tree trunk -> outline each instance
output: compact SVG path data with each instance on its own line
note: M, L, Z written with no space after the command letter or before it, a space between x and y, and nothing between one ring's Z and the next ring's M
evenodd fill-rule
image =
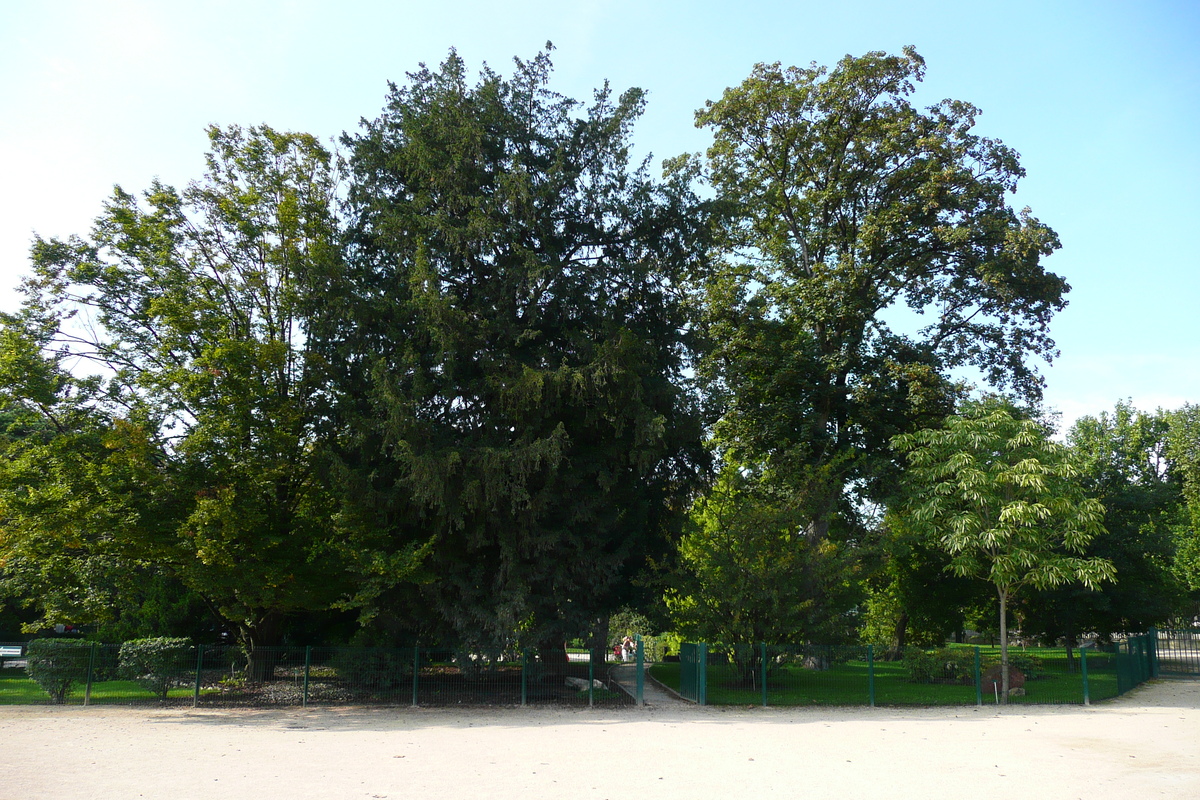
M1007 629L1006 608L1007 594L1006 590L998 588L1000 603L1000 636L1002 685L1001 698L1001 703L1007 705L1008 703L1010 686L1009 673Z
M734 662L739 675L740 685L753 689L759 689L762 669L761 648L757 643L734 645Z
M283 616L280 612L271 611L265 613L256 621L242 625L240 629L242 643L247 659L246 677L248 681L256 683L273 679L275 667L279 659L279 646L282 640L282 628Z
M608 653L610 652L608 641L610 626L610 617L606 615L596 620L589 645L589 657L594 667L596 677L603 677L602 669L606 665Z
M565 640L560 638L550 642L544 643L537 648L541 669L542 680L554 686L562 685L567 671L568 660Z

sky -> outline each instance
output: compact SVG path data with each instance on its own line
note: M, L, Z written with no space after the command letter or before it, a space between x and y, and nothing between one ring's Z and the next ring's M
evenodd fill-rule
M756 62L831 65L844 55L915 45L928 67L915 101L926 106L945 98L964 99L983 109L976 130L1016 148L1028 173L1010 202L1027 207L1059 233L1064 247L1044 263L1070 283L1069 305L1051 324L1061 355L1044 368L1047 404L1068 424L1080 415L1101 413L1125 398L1144 410L1200 402L1200 38L1200 2L1193 0L936 1L743 2L518 2L312 2L273 0L183 3L59 0L52 3L0 3L0 310L14 311L34 232L46 238L85 234L115 185L140 193L156 177L176 187L202 175L206 125L268 125L333 139L380 114L389 81L399 83L422 62L435 67L454 47L472 69L484 62L507 74L513 56L529 58L551 40L557 92L584 100L607 79L617 92L634 85L648 90L648 109L633 135L642 153L656 159L704 149L709 138L693 124L694 111L744 79Z

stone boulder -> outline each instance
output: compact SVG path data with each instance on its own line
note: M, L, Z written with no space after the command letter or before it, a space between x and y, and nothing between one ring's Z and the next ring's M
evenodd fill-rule
M993 683L997 689L1002 689L1002 669L1000 665L996 665L987 669L982 676L982 687L984 691L993 690ZM1009 670L1009 683L1010 691L1020 689L1023 695L1026 679L1023 673L1010 663Z

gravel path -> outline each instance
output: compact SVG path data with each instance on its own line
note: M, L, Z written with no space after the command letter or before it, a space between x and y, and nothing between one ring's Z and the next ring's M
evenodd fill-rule
M540 708L468 709L157 710L95 707L0 707L0 799L29 800L44 798L410 798L417 797L558 798L722 798L1010 798L1200 798L1200 681L1152 682L1118 700L1090 707L878 709L860 708L704 708L674 704L636 709L561 710Z

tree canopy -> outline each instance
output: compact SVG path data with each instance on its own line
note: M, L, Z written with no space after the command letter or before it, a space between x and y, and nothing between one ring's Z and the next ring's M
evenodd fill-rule
M823 482L808 524L809 537L820 540L836 518L851 519L858 498L884 499L895 489L896 470L887 444L892 436L929 426L952 411L956 390L948 376L955 367L974 366L991 385L1036 399L1042 383L1029 359L1056 353L1046 327L1069 288L1062 278L1045 270L1041 260L1060 246L1054 232L1028 212L1011 209L1007 199L1024 173L1015 150L972 132L979 110L968 103L949 99L922 111L909 101L926 65L911 47L901 55L847 56L831 69L758 64L747 79L697 113L697 123L715 136L706 161L708 179L723 204L716 245L719 267L703 285L709 351L700 372L723 407L716 442L736 462L767 470L784 485ZM929 324L907 332L897 308L925 316Z
M1173 568L1176 551L1176 533L1186 517L1180 480L1168 457L1169 428L1166 414L1139 412L1127 403L1118 403L1112 413L1081 417L1065 437L1079 464L1079 480L1086 491L1104 505L1104 529L1089 542L1084 554L1112 562L1119 579L1090 588L1076 585L1028 593L1021 601L1022 628L1029 634L1038 633L1050 640L1062 638L1072 645L1084 631L1109 637L1116 633L1137 633L1169 622L1180 610L1185 593Z
M1187 589L1192 600L1188 616L1200 617L1200 406L1190 403L1167 415L1169 428L1167 452L1172 462L1172 468L1180 481L1190 520L1176 529L1176 543L1175 572L1178 579Z
M1079 421L1062 447L1014 404L1036 410L1043 382L1036 363L1058 355L1048 327L1070 287L1044 263L1060 244L1053 230L1010 199L1024 173L1015 150L976 131L978 108L959 100L913 105L926 65L915 50L847 56L830 68L763 64L695 115L714 140L705 154L667 159L662 179L631 155L646 93L602 86L585 102L555 92L550 45L504 74L485 65L474 73L457 53L390 86L382 112L340 139L340 155L310 135L259 127L211 127L204 175L179 190L156 181L140 195L116 187L88 235L35 241L20 313L0 316L0 623L96 622L137 637L196 631L201 604L252 649L282 641L289 618L357 619L373 643L437 644L474 654L529 644L563 656L563 639L603 639L608 614L666 603L681 631L727 643L863 637L932 644L959 629L990 583L999 599L1005 652L1009 601L1018 601L1026 626L1050 639L1142 629L1200 598L1200 414L1195 406L1145 416L1128 407ZM969 371L1007 399L970 400Z
M311 357L306 312L311 275L339 257L333 199L336 178L330 153L311 136L262 128L210 128L206 175L180 192L156 182L140 199L117 187L89 237L34 242L32 276L24 283L26 324L47 332L44 346L55 350L54 363L72 362L74 372L95 371L85 405L100 440L91 449L73 447L62 468L92 481L77 494L65 477L49 477L46 490L77 495L77 516L116 541L126 555L163 566L204 598L250 644L277 644L282 614L299 609L327 607L340 578L329 545L333 505L312 464L316 418L323 401L320 371ZM23 401L57 426L57 405L30 385ZM71 528L55 516L28 519L48 536L69 537Z
M950 556L949 569L959 575L981 578L993 584L999 600L1004 693L1006 701L1009 688L1007 649L1007 606L1014 592L1025 586L1042 589L1078 581L1088 588L1115 577L1112 562L1082 555L1093 538L1103 532L1104 506L1096 499L1087 497L1080 482L1080 473L1065 446L1052 441L1037 423L1018 414L1005 403L986 401L966 406L960 413L946 418L945 425L895 437L894 446L909 457L911 493L905 511L908 525L923 532Z
M552 92L548 49L504 77L485 66L472 85L464 61L453 51L437 71L424 67L392 90L382 114L344 142L350 151L350 239L346 271L334 285L320 336L328 362L342 366L335 379L340 426L348 433L337 462L357 519L364 577L358 600L369 612L384 611L428 635L494 639L517 633L541 644L586 630L597 616L622 606L635 573L668 549L686 495L704 458L695 403L683 382L690 351L678 280L695 258L695 199L683 179L659 184L630 159L630 129L644 108L644 94L635 88L616 96L605 85L587 106ZM413 579L391 566L417 550L424 556ZM416 609L433 613L412 622Z

